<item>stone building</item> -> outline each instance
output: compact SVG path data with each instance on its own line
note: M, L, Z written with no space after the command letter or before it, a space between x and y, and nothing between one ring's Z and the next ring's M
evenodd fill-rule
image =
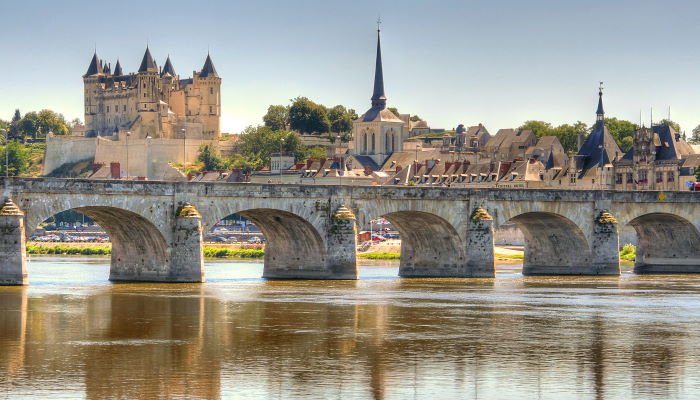
M208 54L201 71L194 71L192 78L182 79L176 73L169 55L163 68L159 68L147 47L137 73L124 73L118 59L112 72L110 64L105 65L95 53L83 78L84 83L86 136L111 136L126 132L137 138L181 138L186 135L194 139L217 139L220 133L221 99L221 80Z
M409 134L404 121L399 118L391 111L387 109L384 88L380 41L380 31L377 29L377 43L375 73L373 94L371 98L371 108L364 113L359 119L353 122L353 139L350 152L357 155L366 156L371 159L380 166L392 153L403 151L403 143Z

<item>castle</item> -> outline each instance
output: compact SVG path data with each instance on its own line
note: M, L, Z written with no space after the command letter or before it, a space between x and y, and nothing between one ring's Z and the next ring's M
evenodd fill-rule
M219 124L221 113L221 80L208 54L201 71L194 71L191 79L182 79L177 75L169 56L163 67L159 69L147 46L137 73L124 74L118 59L112 73L111 64L104 64L95 53L83 78L84 83L86 136L111 136L126 132L136 138L160 138L175 139L185 137L203 139L217 139L220 133Z
M179 79L169 55L160 69L147 47L137 72L125 74L118 59L114 66L104 63L95 52L84 76L85 136L62 136L48 135L44 163L44 174L49 175L63 166L84 162L93 163L91 178L125 178L159 180L185 180L184 176L171 166L170 162L185 163L196 161L201 144L220 146L221 80L208 53L201 71L194 71L191 78Z

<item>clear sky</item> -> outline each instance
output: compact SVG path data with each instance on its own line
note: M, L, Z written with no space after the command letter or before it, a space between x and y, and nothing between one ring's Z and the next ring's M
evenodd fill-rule
M665 118L670 105L672 118L688 131L700 123L700 47L697 26L700 1L589 0L471 1L354 0L232 1L28 1L3 3L0 30L3 56L0 60L0 118L9 119L16 107L23 112L48 108L82 120L82 75L86 71L95 46L100 57L114 65L118 56L126 72L136 71L147 43L160 66L170 53L176 71L183 79L202 67L208 48L222 80L222 131L234 133L251 124L259 124L269 104L287 104L292 97L305 96L326 105L342 104L363 113L369 106L372 87L377 16L381 14L385 86L389 106L398 107L401 112L421 115L434 128L452 128L461 122L468 125L483 122L493 134L499 128L517 127L526 119L542 119L556 124L579 121L594 122L598 81L604 81L606 115L638 122L640 109L646 122L653 106L655 119Z

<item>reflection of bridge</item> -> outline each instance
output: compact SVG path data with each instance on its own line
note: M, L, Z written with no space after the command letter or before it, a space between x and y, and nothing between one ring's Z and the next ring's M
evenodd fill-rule
M494 276L493 227L511 221L521 227L526 239L523 273L562 275L619 275L618 231L629 223L640 237L635 270L640 273L664 273L700 272L700 199L691 192L633 192L393 187L372 187L104 181L11 178L4 180L0 189L6 201L0 213L0 282L7 284L26 284L24 224L28 227L28 235L43 220L61 211L74 209L96 220L110 235L113 245L110 279L132 281L198 282L204 279L201 244L203 231L230 214L237 213L253 221L267 237L264 277L283 279L356 279L356 225L381 216L389 220L400 232L402 239L400 275L407 277L490 277Z

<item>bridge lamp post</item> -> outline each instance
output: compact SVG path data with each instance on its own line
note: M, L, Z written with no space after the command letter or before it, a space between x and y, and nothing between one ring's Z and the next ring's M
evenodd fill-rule
M280 152L278 162L279 173L280 179L280 185L282 182L282 163L281 163L284 145L285 140L283 139L285 138L281 138L280 141Z
M3 140L5 147L4 151L5 155L5 178L9 177L9 153L8 149L9 145L8 132L7 130L3 130Z
M339 174L338 172L339 180L339 185L342 186L342 175L344 171L344 164L342 154L340 154L339 157ZM336 150L336 154L339 154L338 149L340 148L341 144L341 136L337 135L336 138L337 143Z
M126 156L127 154L126 163L126 177L128 180L129 176L129 137L131 136L131 132L127 130L126 135Z
M186 163L186 128L181 128L181 131L183 135L183 169Z

